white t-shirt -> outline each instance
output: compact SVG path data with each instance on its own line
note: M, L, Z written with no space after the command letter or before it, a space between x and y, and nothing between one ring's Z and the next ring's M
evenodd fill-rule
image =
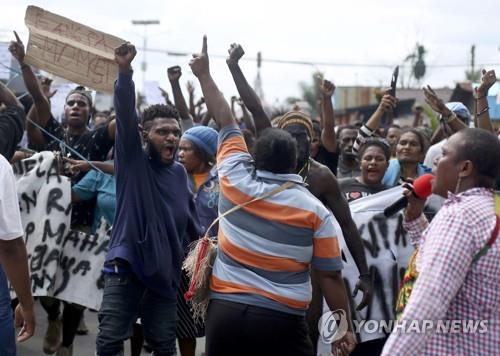
M24 231L22 225L16 187L16 183L12 168L8 161L0 154L0 240L12 240L20 237L24 235Z

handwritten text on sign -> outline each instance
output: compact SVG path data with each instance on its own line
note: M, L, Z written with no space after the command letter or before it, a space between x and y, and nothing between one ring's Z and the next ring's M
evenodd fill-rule
M94 309L98 309L102 296L103 285L101 276L101 272L107 250L109 239L102 229L96 236L70 230L71 198L71 190L69 178L58 175L57 163L52 152L41 152L30 158L17 163L14 168L17 180L19 200L27 250L32 284L32 291L34 296L52 296L58 299L82 305Z
M27 46L26 63L76 83L98 90L112 92L114 80L116 79L118 68L114 60L114 49L125 41L119 38L109 35L34 6L28 6L26 13L25 22L30 31L29 41Z

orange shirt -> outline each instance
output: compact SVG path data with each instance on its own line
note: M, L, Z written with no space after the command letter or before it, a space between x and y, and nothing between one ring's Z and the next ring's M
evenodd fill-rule
M208 176L209 172L204 172L206 173L192 174L192 178L195 186L196 191L198 191L200 186L205 182Z

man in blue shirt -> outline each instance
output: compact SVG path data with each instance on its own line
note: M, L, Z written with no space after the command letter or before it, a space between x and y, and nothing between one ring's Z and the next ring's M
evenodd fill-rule
M187 236L192 239L200 235L198 219L192 195L188 187L187 175L183 166L174 160L181 134L177 109L167 105L154 105L144 111L142 123L144 147L141 141L135 109L135 91L132 75L131 63L136 54L135 47L127 42L115 50L115 59L119 66L119 76L115 85L114 104L117 116L117 125L115 167L117 201L115 222L105 265L105 285L102 304L99 313L99 331L96 342L98 356L118 355L123 352L123 341L129 337L132 326L138 316L142 318L145 339L157 355L175 355L176 299L184 253L182 246L183 238Z

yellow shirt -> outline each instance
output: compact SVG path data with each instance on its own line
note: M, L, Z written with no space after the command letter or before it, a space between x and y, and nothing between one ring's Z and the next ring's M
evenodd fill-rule
M192 178L194 183L196 192L198 191L200 186L205 182L208 176L209 172L204 172L206 173L192 174Z

